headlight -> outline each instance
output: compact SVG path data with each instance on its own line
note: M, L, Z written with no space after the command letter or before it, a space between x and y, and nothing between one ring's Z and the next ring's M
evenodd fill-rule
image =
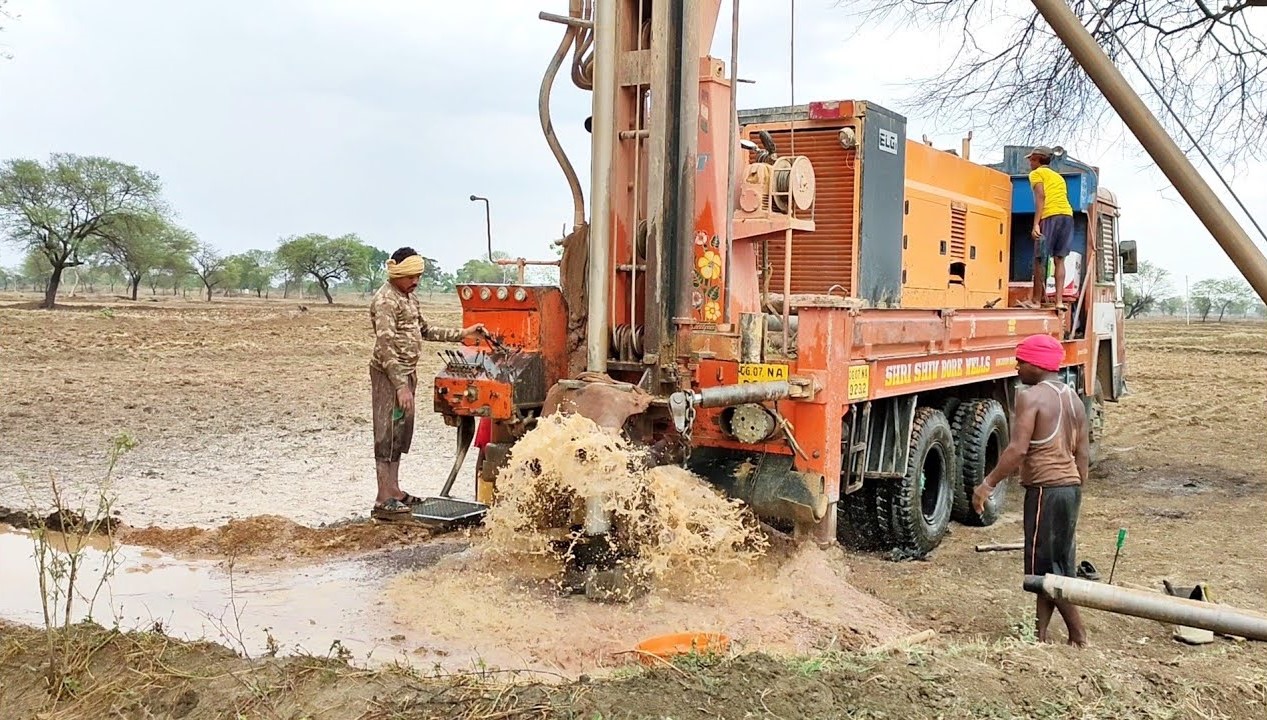
M514 299L518 302L522 302L526 300L527 294L525 288L517 288L514 294Z
M491 296L491 290L487 287L483 287L480 291L480 298L483 300L488 300Z
M497 291L497 298L500 300L506 300L509 295L509 289L505 286L500 286Z
M466 300L470 300L473 295L472 288L468 286L464 286L461 290L461 297Z

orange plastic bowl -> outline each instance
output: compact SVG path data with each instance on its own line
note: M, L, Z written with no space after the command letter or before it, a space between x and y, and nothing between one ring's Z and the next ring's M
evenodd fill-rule
M700 654L717 654L724 653L729 649L730 640L727 635L716 633L702 633L682 632L653 637L640 642L635 648L643 665L655 666L675 656L694 652Z

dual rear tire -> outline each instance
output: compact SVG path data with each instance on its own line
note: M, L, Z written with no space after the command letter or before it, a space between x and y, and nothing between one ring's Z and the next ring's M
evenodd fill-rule
M917 406L912 424L906 473L902 478L868 481L862 489L841 498L839 524L842 540L853 546L870 549L890 548L903 556L920 559L932 552L947 534L951 519L974 526L988 526L996 521L1006 493L1006 484L1000 484L984 511L978 514L971 506L972 493L996 463L1008 440L1007 414L1001 404L991 399L976 399L945 404L939 408Z

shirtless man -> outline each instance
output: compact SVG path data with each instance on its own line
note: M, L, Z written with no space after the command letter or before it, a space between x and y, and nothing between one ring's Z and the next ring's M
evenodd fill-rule
M1089 463L1088 423L1084 406L1073 388L1062 382L1056 374L1065 356L1061 344L1049 335L1032 335L1021 342L1016 351L1018 376L1026 387L1017 397L1009 445L1000 456L999 461L974 492L973 506L980 513L998 483L1020 470L1022 486L1026 488L1024 507L1024 571L1026 575L1056 574L1076 578L1076 529L1083 484L1087 479ZM1069 645L1085 646L1087 634L1076 605L1037 595L1037 635L1040 642L1048 642L1048 628L1054 609L1059 611L1067 627Z

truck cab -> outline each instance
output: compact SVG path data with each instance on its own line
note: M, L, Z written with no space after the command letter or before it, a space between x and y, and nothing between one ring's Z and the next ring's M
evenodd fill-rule
M1122 274L1135 273L1136 249L1134 241L1120 241L1120 209L1114 194L1099 184L1098 169L1068 156L1058 146L1050 167L1065 179L1069 201L1074 213L1074 232L1070 256L1066 261L1066 286L1063 290L1064 301L1071 307L1071 337L1086 339L1092 362L1086 394L1115 403L1125 392L1124 288ZM1003 162L990 166L1010 175L1012 184L1009 286L1009 305L1030 297L1033 279L1035 246L1030 234L1035 213L1034 196L1029 180L1029 163L1026 157L1033 146L1005 146ZM1054 282L1049 271L1045 297L1050 300L1055 298Z

